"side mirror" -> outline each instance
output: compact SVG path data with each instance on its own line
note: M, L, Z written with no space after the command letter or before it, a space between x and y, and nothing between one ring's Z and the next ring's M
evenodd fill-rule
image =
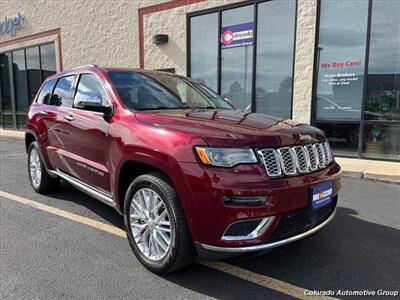
M236 109L236 107L232 100L226 97L223 97L224 100L228 103L234 108Z
M113 114L113 110L111 106L107 106L103 105L101 95L97 92L93 91L89 91L87 92L80 92L77 96L77 98L74 103L74 107L80 109L88 110L93 111L100 112L104 113L104 117L111 117Z
M73 105L77 108L84 109L89 109L95 107L101 107L102 105L102 99L100 94L96 92L92 91L87 91L89 92L81 92L77 95L78 97Z

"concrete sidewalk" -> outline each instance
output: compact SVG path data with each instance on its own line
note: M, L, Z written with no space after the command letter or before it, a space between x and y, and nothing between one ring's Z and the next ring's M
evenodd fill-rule
M17 139L24 139L25 135L25 132L23 131L18 131L8 130L0 129L0 137L12 138Z
M400 162L392 162L372 160L359 159L351 158L335 157L336 161L339 163L342 168L342 175L344 176L368 179L373 180L395 183L400 184ZM0 129L0 137L12 138L17 139L24 139L24 131L18 131L6 130Z
M336 160L342 168L342 175L351 177L362 178L373 180L382 181L400 184L400 163L396 162L381 161L339 157L335 157Z

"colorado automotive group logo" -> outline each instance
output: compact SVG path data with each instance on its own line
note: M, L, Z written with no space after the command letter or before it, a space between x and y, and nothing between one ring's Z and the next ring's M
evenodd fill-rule
M221 41L223 45L228 45L232 43L233 39L233 32L228 30L223 33L222 33L221 37Z
M248 46L253 45L253 38L254 26L253 22L246 23L240 24L224 27L221 30L222 34L221 35L221 49L230 48Z

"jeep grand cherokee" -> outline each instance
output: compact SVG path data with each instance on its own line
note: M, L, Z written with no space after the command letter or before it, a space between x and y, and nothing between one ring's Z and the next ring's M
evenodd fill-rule
M340 167L335 161L324 133L312 126L265 115L240 111L203 84L186 77L152 71L88 66L66 70L45 80L28 112L26 138L29 178L34 191L41 193L57 188L61 179L117 210L123 217L129 242L137 258L150 270L157 273L171 272L190 263L195 255L210 258L226 257L262 251L293 242L313 234L331 221L334 215L340 186Z

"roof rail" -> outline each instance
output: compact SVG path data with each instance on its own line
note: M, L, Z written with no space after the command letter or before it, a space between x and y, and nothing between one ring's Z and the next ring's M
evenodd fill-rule
M76 68L91 67L98 67L98 65L94 64L87 64L89 65L85 65L74 67Z
M68 67L63 70L63 71L67 71L73 69L79 68L92 67L99 67L95 64L87 64L89 65L85 65L73 67Z

